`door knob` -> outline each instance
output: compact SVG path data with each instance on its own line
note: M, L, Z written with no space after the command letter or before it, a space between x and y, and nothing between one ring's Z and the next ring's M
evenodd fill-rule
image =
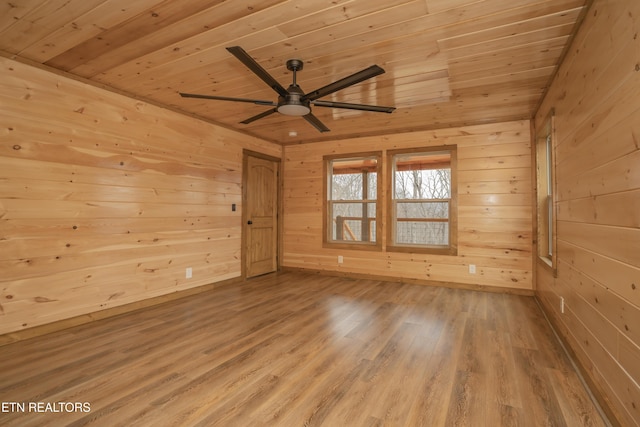
M248 220L247 223L248 225L252 225L254 223L250 220Z

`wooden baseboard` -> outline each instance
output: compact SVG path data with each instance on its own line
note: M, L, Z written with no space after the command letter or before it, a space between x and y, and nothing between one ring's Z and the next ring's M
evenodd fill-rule
M364 273L354 273L326 270L309 269L296 267L281 267L281 271L288 271L312 273L314 274L341 277L359 279L376 280L397 283L405 283L430 286L479 291L496 293L500 293L527 296L534 296L534 290L510 288L496 287L474 284L468 284L449 282L443 282L420 279L404 278L389 276L362 274Z
M611 426L618 427L622 426L620 423L611 403L591 376L588 369L583 365L573 349L564 336L559 331L563 330L557 323L553 315L547 312L544 305L537 293L535 299L543 314L566 354L571 361L585 387L588 391L601 414Z
M116 316L149 307L205 292L219 286L240 282L242 278L238 277L171 293L102 310L77 316L70 318L22 330L8 333L0 336L0 346L44 335L84 324L103 319Z

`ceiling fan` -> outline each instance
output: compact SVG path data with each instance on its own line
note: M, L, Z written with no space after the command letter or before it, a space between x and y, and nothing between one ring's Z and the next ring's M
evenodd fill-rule
M182 97L253 103L259 105L272 106L273 108L249 118L239 123L247 124L277 112L288 116L301 116L320 132L326 132L330 130L311 112L311 105L322 107L350 109L355 110L390 113L394 111L396 107L389 107L337 102L318 100L320 98L383 73L386 72L381 67L374 65L320 88L305 94L297 83L296 78L296 73L303 69L303 61L296 59L291 59L286 62L287 69L293 72L293 83L286 89L281 85L244 50L238 46L225 48L275 91L279 94L277 102L260 100L185 93L179 92Z

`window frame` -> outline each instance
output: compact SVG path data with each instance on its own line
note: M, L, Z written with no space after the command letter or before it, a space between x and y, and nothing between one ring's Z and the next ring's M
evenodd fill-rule
M386 185L387 207L386 213L387 218L386 231L386 250L392 252L418 253L456 256L458 251L458 216L457 159L457 145L441 145L443 146L420 147L406 149L388 150L386 154L387 173L385 181ZM395 182L394 157L398 155L424 153L438 153L441 152L450 152L451 184L451 197L449 200L449 244L446 246L436 245L396 244L394 241L394 231L396 228L394 180Z
M541 127L535 132L536 184L536 191L537 257L539 261L553 272L554 276L557 276L557 266L556 262L557 248L556 190L555 151L555 112L552 110L542 123Z
M364 250L381 251L383 242L382 212L381 206L383 173L382 172L382 151L372 151L370 152L363 152L342 154L328 155L323 156L323 247L327 248L359 250ZM376 242L350 241L336 241L332 239L333 231L333 222L329 227L329 222L332 217L331 214L332 201L330 192L333 173L332 166L332 161L339 160L359 159L362 158L376 158L376 172L377 176L376 180L375 219ZM363 202L372 203L363 193Z

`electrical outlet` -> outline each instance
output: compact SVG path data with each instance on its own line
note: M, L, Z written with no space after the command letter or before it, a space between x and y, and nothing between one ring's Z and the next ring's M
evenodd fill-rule
M563 297L561 297L560 300L560 310L563 315L565 312L565 302Z
M342 255L339 255L337 258L337 260L338 264L342 264L344 260Z
M476 274L476 266L477 265L471 264L469 266L469 273L472 274Z
M185 277L188 279L192 278L192 276L193 272L191 267L187 267L186 270Z

